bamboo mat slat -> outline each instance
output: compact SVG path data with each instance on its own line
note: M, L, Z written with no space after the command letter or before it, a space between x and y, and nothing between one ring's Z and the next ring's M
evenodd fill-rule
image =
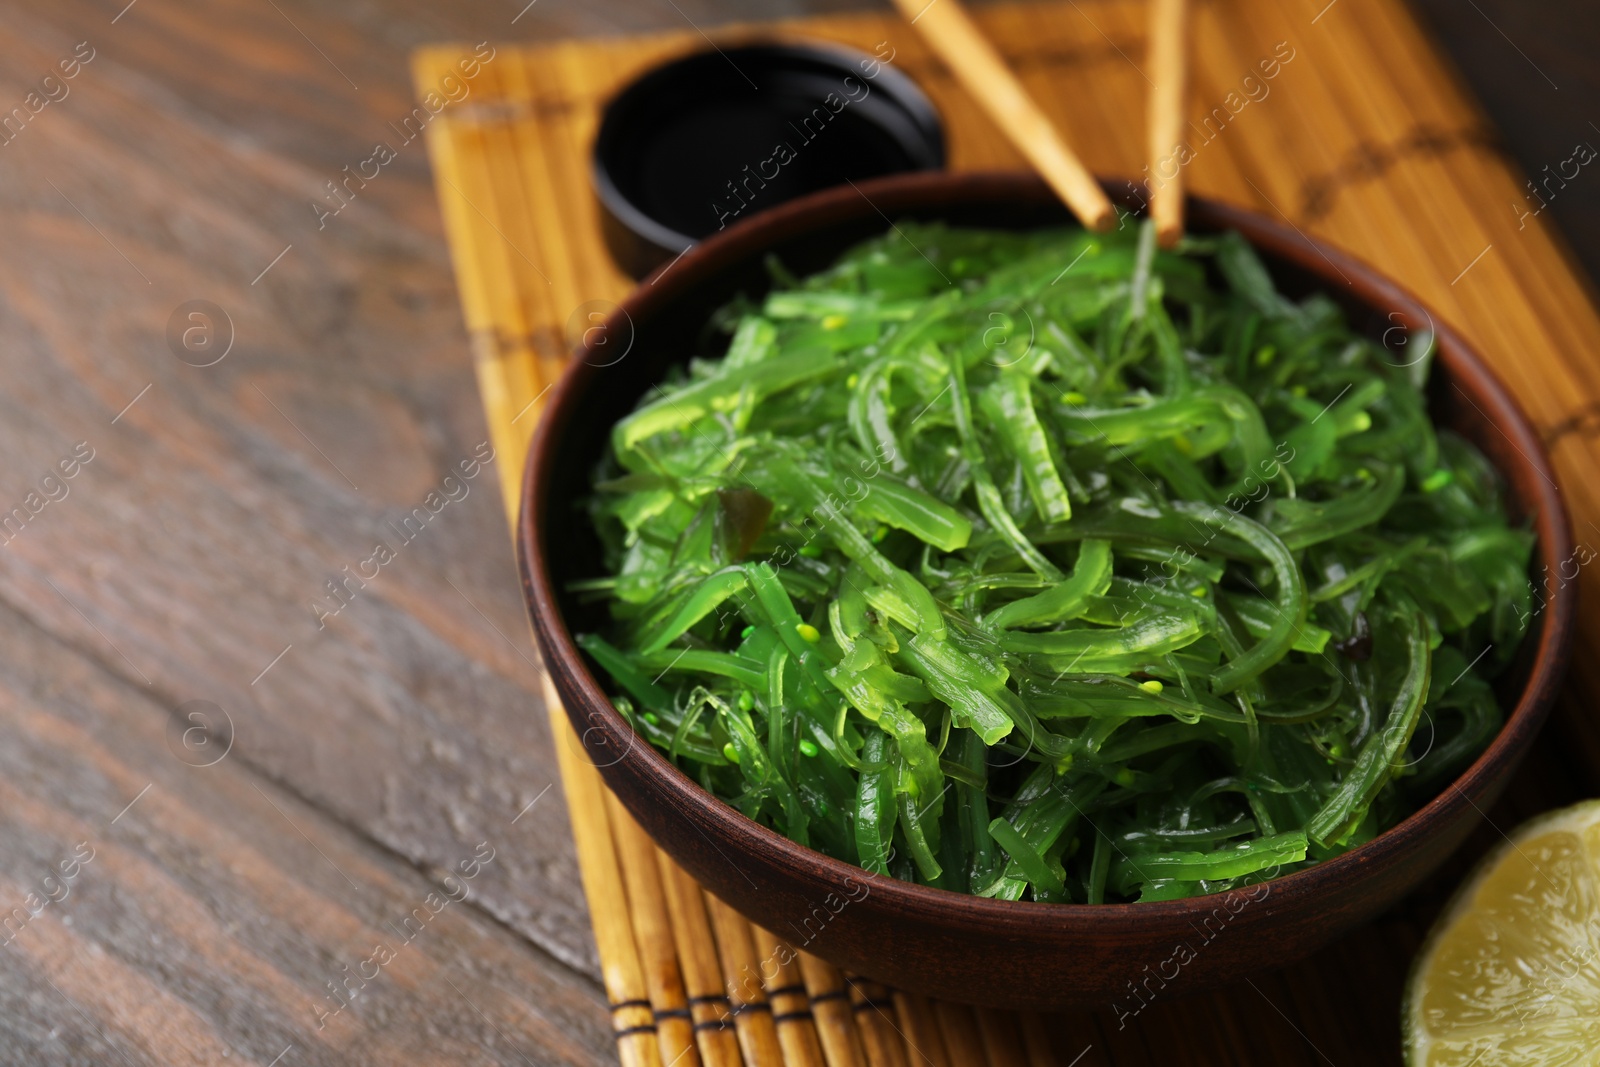
M1195 192L1257 208L1371 261L1395 276L1482 350L1545 434L1571 505L1579 541L1600 534L1600 324L1589 289L1543 218L1521 215L1539 203L1496 148L1493 134L1401 0L1212 0L1194 7L1186 182ZM1092 1024L1064 1033L1057 1021L936 1002L844 974L750 923L709 895L655 847L607 792L552 693L546 692L582 873L623 1064L720 1067L1061 1067L1097 1041ZM699 31L497 47L462 99L433 118L425 132L509 519L514 522L525 452L545 394L578 333L631 286L606 255L587 178L588 150L603 102L622 83L662 59L707 46ZM1075 0L1069 3L988 5L974 15L1068 139L1097 172L1141 179L1145 169L1146 7L1141 0ZM712 31L719 44L795 34L879 50L926 89L944 117L953 169L1018 168L1022 161L906 26L885 14L855 14ZM420 98L472 49L440 45L416 53L413 74ZM1595 694L1598 625L1581 625L1575 690ZM1584 619L1600 610L1591 588Z
M773 1013L783 1053L783 1062L794 1067L824 1067L826 1061L810 999L796 951L783 939L760 927L752 925L760 960L760 972Z

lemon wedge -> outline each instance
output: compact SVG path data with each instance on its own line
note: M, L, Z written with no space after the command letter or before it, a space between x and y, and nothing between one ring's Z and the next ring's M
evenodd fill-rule
M1483 862L1446 909L1415 963L1402 1016L1409 1067L1544 1067L1600 1065L1600 801L1591 801L1530 820Z

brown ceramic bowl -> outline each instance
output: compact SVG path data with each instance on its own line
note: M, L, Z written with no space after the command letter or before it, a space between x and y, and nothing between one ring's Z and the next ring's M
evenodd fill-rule
M934 173L901 176L823 192L764 212L695 247L635 290L614 317L610 337L632 338L626 359L580 349L545 412L528 462L519 533L525 591L538 642L586 754L648 833L699 881L751 919L832 963L908 990L992 1006L1044 1009L1078 1004L1134 1012L1133 988L1167 997L1237 979L1302 957L1396 902L1463 842L1511 776L1550 708L1569 653L1575 586L1552 590L1500 692L1508 721L1491 745L1453 784L1403 822L1342 856L1250 889L1179 901L1089 906L987 900L880 877L791 842L713 797L632 733L571 637L573 632L602 626L604 607L581 604L563 588L571 579L602 574L598 546L580 505L611 428L670 367L702 349L709 314L739 292L757 295L768 286L762 259L772 253L800 276L824 266L846 248L903 217L1012 228L1063 224L1068 218L1042 183L1027 175ZM1556 572L1572 550L1567 516L1539 438L1507 392L1461 338L1438 323L1439 350L1430 384L1434 418L1472 440L1505 475L1511 508L1538 533L1533 573ZM1383 332L1436 321L1403 288L1353 258L1261 215L1195 198L1188 209L1193 231L1235 228L1253 243L1290 296L1321 289L1347 307L1354 327ZM1397 353L1400 330L1386 338Z

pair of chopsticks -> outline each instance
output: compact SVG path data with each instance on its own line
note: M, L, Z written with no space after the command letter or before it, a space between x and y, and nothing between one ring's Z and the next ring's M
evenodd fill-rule
M961 83L1064 202L1090 230L1105 231L1116 223L1116 210L1092 176L957 0L892 0ZM1163 162L1169 162L1180 135L1188 71L1185 45L1188 0L1151 0L1150 64L1156 84L1148 104L1148 149L1151 160L1150 211L1162 247L1172 247L1183 233L1183 199L1181 165L1169 180L1161 170Z

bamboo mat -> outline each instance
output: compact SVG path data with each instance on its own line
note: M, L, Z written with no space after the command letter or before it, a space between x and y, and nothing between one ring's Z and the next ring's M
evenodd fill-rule
M1547 436L1582 541L1600 534L1600 359L1600 325L1586 288L1542 218L1528 214L1560 187L1528 187L1494 148L1495 138L1400 0L1212 0L1195 11L1187 179L1195 192L1255 207L1350 250L1398 278L1481 349ZM623 1064L873 1067L1063 1065L1096 1036L1061 1022L933 1002L883 989L803 955L762 984L740 980L774 957L777 939L720 904L659 852L607 792L550 692L547 699ZM587 177L588 150L602 102L623 82L660 59L707 45L687 24L683 33L500 47L470 82L470 94L430 121L427 139L508 513L514 521L524 457L540 405L577 333L631 286L605 253ZM1093 170L1140 178L1144 165L1144 4L1136 0L1078 0L1062 4L1005 4L980 8L977 18ZM879 50L924 87L945 118L953 168L1021 167L1021 161L902 23L887 15L865 14L714 31L719 44L792 32ZM413 73L419 96L435 88L469 48L439 45L417 53ZM1579 691L1594 694L1597 625L1583 624L1576 659Z

